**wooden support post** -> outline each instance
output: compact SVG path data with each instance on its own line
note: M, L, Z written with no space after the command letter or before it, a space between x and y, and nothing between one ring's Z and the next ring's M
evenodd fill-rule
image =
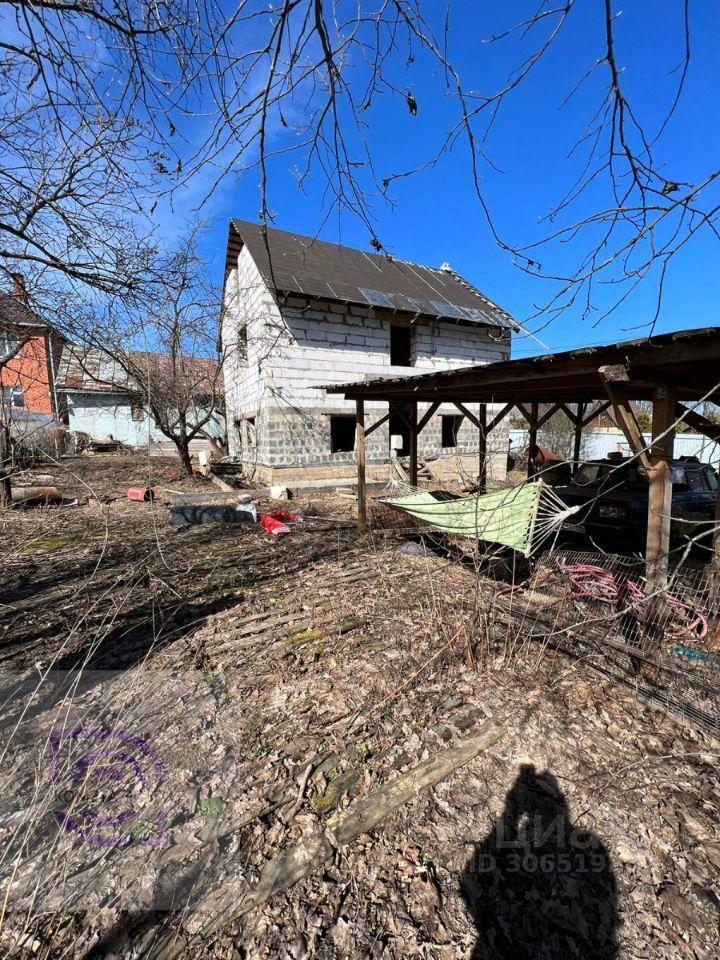
M4 424L0 424L0 506L5 507L11 507L12 503L12 486L10 476L10 453L9 428Z
M649 487L648 522L646 552L646 573L648 601L648 619L657 629L664 604L667 582L671 527L672 495L672 478L670 461L673 457L676 413L676 393L672 388L657 387L653 400L652 425L652 443L648 473Z
M478 488L478 493L485 493L487 485L487 406L484 402L479 405L478 450L479 457Z
M582 447L583 420L584 418L586 405L583 403L578 403L575 422L573 453L572 469L573 473L578 469L579 465Z
M418 432L417 405L417 401L410 401L409 406L410 440L410 448L409 452L410 458L410 485L417 486L418 481Z
M621 366L600 367L598 372L604 383L605 389L612 404L618 425L623 432L633 455L637 457L644 468L650 473L651 461L646 448L646 444L630 403L623 391L623 383L629 380L626 368Z
M356 449L357 471L357 525L359 533L364 534L367 527L366 482L366 459L364 413L364 400L356 400Z
M532 402L529 420L528 453L528 463L527 472L528 478L532 478L536 472L536 463L535 463L537 443L537 427L539 406L537 402Z

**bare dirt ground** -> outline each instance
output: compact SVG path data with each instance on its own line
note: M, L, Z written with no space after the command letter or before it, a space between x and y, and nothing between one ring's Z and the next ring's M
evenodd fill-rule
M380 530L361 540L352 525L352 500L329 496L303 497L286 506L307 518L286 537L274 539L253 525L170 527L162 489L204 492L207 481L173 479L174 462L117 456L69 459L52 472L64 490L88 501L78 506L6 512L0 520L6 559L0 595L3 725L2 870L5 888L0 941L5 956L76 957L350 958L716 958L720 952L719 742L664 713L575 660L488 621L487 586L454 560L421 550L409 553L404 535ZM78 780L76 754L94 742L134 774L93 784ZM127 486L151 482L160 494L154 505L127 501ZM367 830L367 809L381 810Z

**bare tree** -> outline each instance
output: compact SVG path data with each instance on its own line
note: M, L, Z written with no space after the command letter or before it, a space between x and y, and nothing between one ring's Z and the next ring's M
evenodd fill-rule
M573 458L575 431L575 426L566 414L561 411L554 414L543 426L539 432L539 441L542 446L546 447L563 462L571 462Z
M642 28L642 16L624 28L613 0L599 0L593 17L577 18L575 0L539 1L516 19L496 4L469 13L425 0L383 0L378 4L340 0L241 0L231 9L214 0L139 0L83 2L0 0L8 30L2 40L4 93L0 93L0 252L7 270L22 263L44 279L58 276L107 294L133 295L152 279L151 214L155 204L202 173L205 198L225 179L256 167L260 175L260 220L268 225L275 218L271 188L280 170L294 169L301 189L311 176L325 185L324 218L345 213L361 218L377 251L386 247L375 226L378 198L393 203L393 185L413 175L438 169L451 150L462 149L467 157L468 180L491 236L524 272L553 281L552 293L537 305L538 327L569 311L599 323L649 277L657 282L657 308L646 324L651 330L658 315L667 274L674 258L702 233L718 238L720 163L714 156L695 162L692 183L666 164L670 142L677 152L677 130L692 69L692 21L689 0L666 22L667 49L657 49L675 86L658 92L651 109L634 101L622 67L635 56L633 30ZM497 169L492 157L494 127L502 114L511 119L519 98L541 71L567 64L562 42L569 28L588 61L537 122L541 124L582 94L588 120L585 127L568 112L571 144L564 195L543 198L544 210L528 211L528 235L510 238L497 222L492 182ZM424 155L403 154L403 165L382 170L374 109L390 100L422 124L427 102L442 97L453 112L442 135L428 138ZM464 82L454 59L458 38L476 41L478 75ZM425 103L416 91L422 73ZM534 226L538 212L544 214L539 231Z
M102 380L95 358L99 352L115 362L117 383L131 393L142 403L157 427L175 446L184 470L189 476L192 472L190 442L197 439L205 439L220 453L222 447L224 400L221 345L219 341L220 309L217 294L206 274L205 264L197 252L197 232L193 230L179 248L155 266L158 279L154 284L152 300L130 309L123 299L111 301L103 314L76 315L75 324L79 338L91 348L74 352L87 377Z
M150 186L158 186L167 169L169 130L164 114L169 107L182 108L178 91L195 65L192 55L192 11L187 3L81 3L40 0L32 5L17 0L2 0L3 40L2 92L0 96L0 253L5 270L22 269L32 290L52 288L60 279L69 279L111 294L133 292L146 276L149 252L141 217L153 200L146 200Z
M536 307L539 327L569 311L598 323L621 305L644 280L655 279L658 305L645 324L651 332L658 317L667 273L675 256L702 233L718 239L720 159L709 154L691 184L667 164L668 146L677 152L677 132L692 64L690 3L678 4L676 19L665 24L667 46L656 51L670 78L667 91L658 90L651 105L635 103L625 83L621 55L632 63L635 53L633 30L643 29L643 16L624 31L614 0L601 0L592 16L575 23L574 47L585 52L587 65L537 120L538 127L583 93L587 125L569 119L571 135L564 194L543 197L544 211L528 211L528 234L509 238L497 223L491 175L498 172L491 156L493 130L501 114L511 117L523 89L532 85L541 68L565 67L566 57L561 41L576 18L575 0L529 5L517 20L497 4L462 13L451 5L411 0L348 4L341 0L284 0L268 12L260 4L240 3L233 27L255 16L251 43L233 35L228 77L235 77L221 89L221 107L202 157L218 161L218 183L228 165L236 172L258 163L261 174L261 220L267 224L275 218L269 191L276 171L293 155L300 187L312 176L326 182L327 212L350 212L366 224L372 246L384 250L383 238L376 236L374 210L380 197L392 202L392 185L412 175L437 169L452 149L465 149L469 180L491 235L523 272L552 280L553 293ZM413 89L421 73L427 100L451 102L456 113L443 135L420 156L398 151L406 163L398 169L380 169L373 109L390 98L422 124L425 105ZM479 73L465 85L453 60L457 38L474 39ZM483 93L468 85L489 76L499 79ZM534 226L538 213L543 214L539 232ZM647 2L647 18L655 13Z

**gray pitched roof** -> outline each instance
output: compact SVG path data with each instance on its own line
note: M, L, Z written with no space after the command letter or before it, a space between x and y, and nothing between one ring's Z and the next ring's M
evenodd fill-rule
M496 327L518 329L517 323L504 311L462 278L448 269L436 269L271 228L266 229L267 242L260 225L234 219L230 223L227 257L227 271L232 267L242 246L246 246L267 285L281 295L296 294L339 302Z

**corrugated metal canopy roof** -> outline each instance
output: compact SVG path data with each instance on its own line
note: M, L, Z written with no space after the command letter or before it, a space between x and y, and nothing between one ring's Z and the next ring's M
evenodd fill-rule
M230 223L226 272L231 269L242 246L246 246L269 288L283 295L292 294L463 322L509 329L520 329L512 317L457 275L446 270L431 268L285 231L268 228L265 235L259 224L233 219Z
M663 384L676 388L680 399L701 400L720 385L720 326L677 332L624 342L467 367L436 373L369 380L341 385L332 384L325 387L328 393L340 393L351 399L483 402L584 402L606 398L604 383L599 367L618 365L627 366L629 381L622 387L632 399L649 399L656 385ZM720 400L720 388L712 400Z

